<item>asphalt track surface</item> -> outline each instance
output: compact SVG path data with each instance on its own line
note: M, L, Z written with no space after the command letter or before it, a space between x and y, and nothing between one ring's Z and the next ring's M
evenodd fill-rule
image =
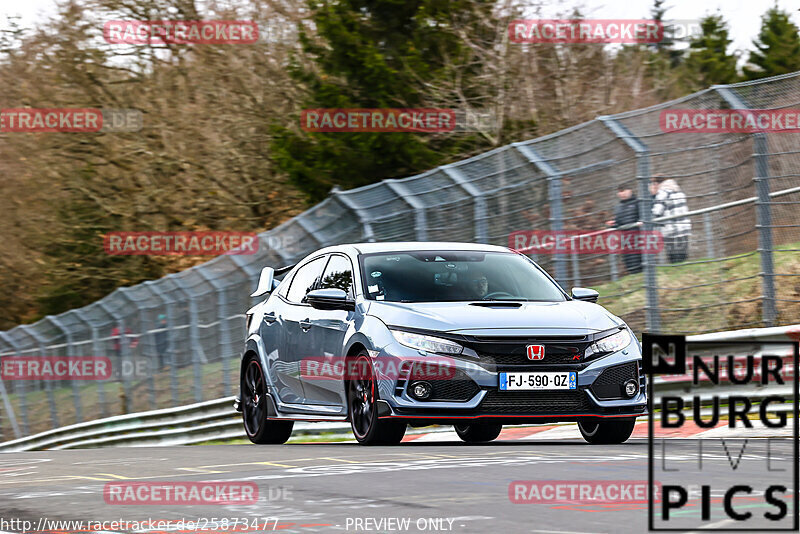
M191 529L181 524L182 532L226 533L213 518L264 518L265 524L246 532L364 532L617 533L647 531L647 503L601 504L588 503L516 504L509 499L509 485L516 480L647 480L648 440L638 438L617 446L592 446L577 440L554 441L512 440L472 446L460 442L406 443L392 447L365 447L352 443L296 443L278 446L231 445L155 448L120 448L12 453L0 455L0 518L33 521L29 532L42 532L38 523L42 520L128 521L163 520L210 521ZM105 504L102 488L111 481L255 481L259 491L258 504L186 506ZM690 474L723 486L742 482L741 472L730 468L739 453L739 444L727 455L707 444L701 472L697 469L696 440L670 440L666 452L671 468L681 467L679 478ZM792 440L774 440L770 450L784 468L793 456ZM742 453L741 463L762 471L763 452L750 447ZM712 523L718 527L730 527L718 499L712 506ZM685 520L698 520L699 506L681 511ZM759 499L747 504L757 513L767 506ZM0 531L22 532L6 523ZM164 528L145 528L139 532L164 532ZM390 521L408 519L407 527ZM66 528L59 532L79 532L77 528ZM758 474L747 474L749 481L758 479ZM132 532L121 528L106 532Z

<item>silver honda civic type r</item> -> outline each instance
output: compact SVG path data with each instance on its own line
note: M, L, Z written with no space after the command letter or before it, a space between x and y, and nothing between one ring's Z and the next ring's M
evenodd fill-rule
M544 270L526 256L506 248L487 245L430 242L426 243L374 243L339 245L314 252L295 265L279 269L264 267L254 296L265 299L246 312L247 336L241 364L240 394L234 405L242 412L245 430L253 443L284 443L291 435L294 421L349 421L356 439L363 444L392 444L400 442L408 426L451 424L466 443L495 440L504 425L577 421L581 434L590 443L622 443L631 436L636 417L647 413L646 383L641 367L641 348L632 331L623 321L595 303L599 295L591 289L575 288L568 295Z

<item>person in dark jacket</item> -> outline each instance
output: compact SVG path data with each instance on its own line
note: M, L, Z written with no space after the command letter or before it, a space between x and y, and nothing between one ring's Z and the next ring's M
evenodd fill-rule
M630 183L623 183L619 185L617 195L619 202L615 209L615 217L613 221L608 221L607 225L617 228L627 225L633 224L639 221L639 202ZM627 272L631 274L642 272L642 262L641 253L635 254L623 254L622 256ZM635 230L635 228L626 228L626 230Z

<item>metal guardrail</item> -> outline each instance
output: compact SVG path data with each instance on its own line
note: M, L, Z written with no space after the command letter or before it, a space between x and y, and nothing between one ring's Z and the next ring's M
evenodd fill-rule
M114 446L158 446L185 445L217 440L246 438L240 416L233 408L234 396L173 408L136 413L102 419L59 428L16 440L0 443L0 452L16 452L38 450L52 450ZM783 341L796 343L800 333L800 324L783 327L741 330L700 335L687 337L687 342L698 342L753 341L755 345L763 341ZM349 432L350 424L341 422L321 423L300 423L295 424L295 433L312 435L329 432ZM793 386L754 388L746 391L736 388L735 393L749 397L753 401L757 402L769 395L784 395L793 393ZM653 386L660 392L684 392L688 387L687 380L663 380L657 379ZM700 397L701 403L711 398L712 393L700 390L693 393ZM789 405L775 407L774 411L789 411ZM686 406L691 406L692 398L683 396ZM718 388L714 388L713 395L728 391ZM707 415L708 411L704 409L701 413Z

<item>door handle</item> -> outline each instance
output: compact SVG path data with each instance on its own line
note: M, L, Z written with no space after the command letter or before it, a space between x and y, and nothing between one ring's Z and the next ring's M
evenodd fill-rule
M269 313L264 315L263 320L269 324L274 323L277 319L275 313Z
M312 324L309 319L305 319L305 320L299 322L301 328L304 332L309 330L311 328Z

